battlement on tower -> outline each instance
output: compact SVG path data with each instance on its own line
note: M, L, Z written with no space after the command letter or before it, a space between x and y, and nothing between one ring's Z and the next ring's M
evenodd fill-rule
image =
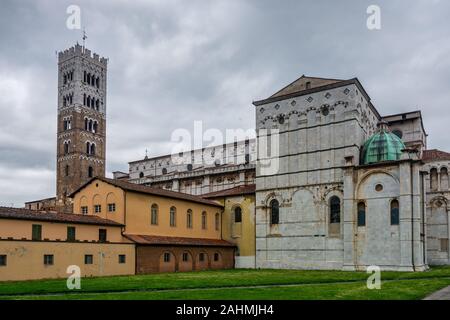
M108 62L108 59L104 57L100 57L98 54L90 52L92 51L88 49L87 49L82 46L78 44L76 44L76 45L58 53L58 57L59 63L63 62L76 56L80 56L93 62L96 63L100 64L106 67Z

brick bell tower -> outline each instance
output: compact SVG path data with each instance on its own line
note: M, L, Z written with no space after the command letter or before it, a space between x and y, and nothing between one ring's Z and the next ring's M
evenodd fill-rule
M57 140L57 193L56 204L59 209L66 212L72 212L72 207L68 195L91 178L98 176L105 177L106 123L107 68L108 60L94 53L78 44L58 54L58 107Z

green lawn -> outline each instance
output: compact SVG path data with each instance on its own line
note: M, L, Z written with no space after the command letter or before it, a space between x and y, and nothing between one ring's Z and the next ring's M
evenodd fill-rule
M381 290L370 290L365 287L368 274L361 272L325 271L277 270L233 270L184 273L156 274L152 275L98 278L83 278L81 282L82 290L70 291L66 288L66 280L48 280L13 282L0 282L0 300L9 299L215 299L219 300L226 299L351 299L420 299L437 290L450 285L450 267L435 267L426 272L416 273L383 272L381 276L383 281Z

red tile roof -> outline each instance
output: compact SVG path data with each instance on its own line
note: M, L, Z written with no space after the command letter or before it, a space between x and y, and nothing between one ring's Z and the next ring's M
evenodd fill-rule
M231 196L235 196L251 194L255 194L256 187L255 183L250 185L246 185L238 186L233 188L215 192L209 193L202 196L204 198L215 198Z
M423 151L422 160L426 162L429 162L443 160L450 160L450 153L445 152L437 149L433 149L431 150L425 150Z
M235 247L235 245L227 241L219 239L188 238L184 237L153 236L147 235L138 235L124 234L124 238L125 237L134 242L141 245L157 245L180 246L201 246L224 247Z
M98 177L92 179L83 185L71 194L70 197L72 197L88 185L97 179L104 182L112 185L127 191L140 193L152 195L183 200L214 206L222 208L224 206L216 202L211 200L207 200L200 197L183 193L162 189L158 188L154 188L137 184L127 182L119 180Z
M51 211L38 211L18 208L14 208L0 207L0 219L13 219L35 221L53 222L60 223L86 224L90 225L113 226L123 226L122 224L95 216L87 215L70 214L62 213Z

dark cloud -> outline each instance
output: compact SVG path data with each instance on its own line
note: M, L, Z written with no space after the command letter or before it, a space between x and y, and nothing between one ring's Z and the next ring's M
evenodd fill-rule
M421 109L429 136L429 148L450 149L446 133L448 118L444 116L450 96L448 85L450 76L449 1L424 0L412 1L376 1L381 8L382 30L370 32L366 27L366 9L374 1L222 0L207 1L157 0L104 0L100 1L78 1L82 11L82 22L88 33L88 48L110 58L108 93L108 171L127 170L127 162L142 157L148 148L152 155L170 152L170 136L177 127L192 130L194 120L203 120L204 129L254 128L254 114L251 102L268 96L302 74L336 78L359 77L381 114L387 114ZM64 49L81 40L81 30L69 30L65 27L66 9L73 1L10 1L2 1L0 19L0 204L13 203L19 205L26 200L53 195L55 190L54 163L55 159L57 74L55 51Z

